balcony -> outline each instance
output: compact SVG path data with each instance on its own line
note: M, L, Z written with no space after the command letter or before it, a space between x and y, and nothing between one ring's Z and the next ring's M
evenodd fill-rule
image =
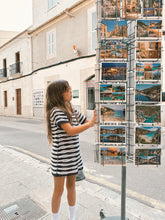
M18 62L16 63L15 63L9 66L9 68L10 76L14 77L18 77L22 75L22 62Z
M7 78L7 69L5 68L1 69L0 70L0 78L1 82L2 80L6 80Z

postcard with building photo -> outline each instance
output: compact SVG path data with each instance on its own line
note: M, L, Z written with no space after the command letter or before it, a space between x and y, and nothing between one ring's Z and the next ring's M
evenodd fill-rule
M161 148L151 148L149 149L135 149L135 165L161 165Z
M146 102L160 102L161 98L160 95L161 97L161 85L159 84L136 84L136 90L135 101Z
M101 104L100 118L100 122L102 123L119 122L125 122L125 109L126 111L125 107L127 106L120 104L122 105L112 104Z
M161 38L162 36L162 20L137 20L137 37L140 38L150 38L148 39L155 38Z
M107 81L105 80L125 81L126 80L127 68L127 63L102 63L101 70L101 80Z
M135 143L138 144L143 144L160 145L161 143L161 127L159 126L151 126L145 127L147 126L143 126L141 127L136 127L136 132Z
M162 15L162 0L144 0L143 3L143 16L146 17L161 17Z
M161 43L160 41L156 42L158 41L150 41L152 42L146 41L141 41L139 42L140 41L136 42L136 58L139 59L161 59Z
M118 18L120 17L121 5L121 1L119 0L102 0L102 17L107 19L108 18Z
M126 94L125 96L126 90L125 85L123 84L101 84L100 87L100 101L101 101L109 102L107 101L115 102L122 102L126 100Z
M100 126L100 142L102 143L109 144L114 143L116 144L125 143L125 126Z
M161 63L136 63L136 80L161 80Z
M161 122L161 106L159 105L160 106L148 105L136 105L136 122L139 123L150 123L155 124L153 123L160 124Z
M126 165L126 148L124 147L102 147L100 148L101 164L104 165Z
M127 37L127 23L126 19L125 21L116 21L112 20L114 21L108 20L102 20L101 23L101 39L105 39L118 38L122 38Z
M132 19L141 18L141 0L122 0L123 5L122 7L122 11L123 9L122 14L123 18Z
M100 59L104 60L113 59L118 59L116 60L123 59L127 59L127 43L119 40L104 40L106 39L102 40L101 39L100 55Z

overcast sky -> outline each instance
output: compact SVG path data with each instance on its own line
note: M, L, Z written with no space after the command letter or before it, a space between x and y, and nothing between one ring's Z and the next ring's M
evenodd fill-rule
M32 25L32 0L0 0L0 30L1 30L22 31L26 29L30 26Z

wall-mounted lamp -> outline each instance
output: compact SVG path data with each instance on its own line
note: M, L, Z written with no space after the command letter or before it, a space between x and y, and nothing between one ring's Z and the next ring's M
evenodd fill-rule
M76 46L77 45L73 45L73 52L78 55L79 55L79 52Z

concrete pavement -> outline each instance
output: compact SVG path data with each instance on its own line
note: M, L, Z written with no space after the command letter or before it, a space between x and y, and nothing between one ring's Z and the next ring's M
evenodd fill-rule
M0 145L0 219L5 220L17 219L44 220L51 220L51 199L53 188L53 179L50 170L49 164L41 162L38 160L30 156L12 149ZM86 179L76 183L77 191L77 197L76 220L100 220L99 213L102 207L105 212L106 216L120 216L121 209L120 204L120 195L117 193L101 185L93 181L89 173L85 173ZM127 198L126 209L126 216L131 220L135 220L139 219L144 220L165 220L165 212L150 207L130 198ZM60 220L68 220L68 207L66 197L66 189L65 189L61 204L60 213Z

